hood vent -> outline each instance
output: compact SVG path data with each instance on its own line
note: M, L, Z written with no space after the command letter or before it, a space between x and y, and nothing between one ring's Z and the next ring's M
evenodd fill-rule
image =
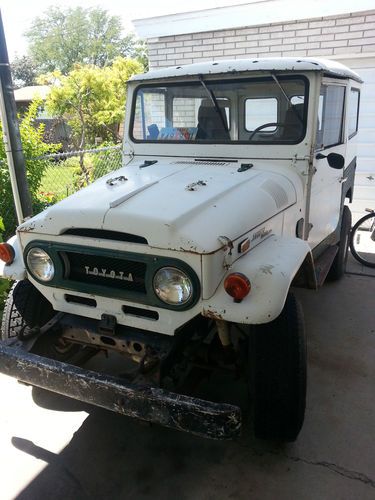
M217 161L197 160L192 161L186 160L180 160L182 161L177 161L173 163L176 165L197 165L218 166L226 166L230 165L230 162L222 161Z
M289 202L287 193L282 186L281 186L276 182L271 179L267 179L260 187L271 196L274 200L278 209L281 209L286 206Z
M108 230L85 228L72 228L67 230L61 234L67 235L71 235L83 237L95 238L109 240L121 241L142 244L148 244L146 238L136 235L114 231Z

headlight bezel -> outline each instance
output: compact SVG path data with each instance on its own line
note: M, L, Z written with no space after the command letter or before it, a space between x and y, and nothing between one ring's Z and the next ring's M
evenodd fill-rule
M53 259L49 253L44 249L37 246L28 249L25 256L25 263L28 271L35 280L39 282L44 284L49 283L54 279L56 271L56 267ZM52 272L48 278L49 279L44 279L39 276L33 268L30 263L31 258L29 254L36 251L43 253L49 259Z

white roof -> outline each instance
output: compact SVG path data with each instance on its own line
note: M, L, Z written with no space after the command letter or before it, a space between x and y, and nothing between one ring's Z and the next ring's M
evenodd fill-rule
M223 60L162 68L133 76L130 80L132 81L160 79L172 78L182 76L187 76L230 73L235 74L241 72L258 71L278 71L318 71L326 73L331 76L350 78L362 83L362 81L359 75L342 64L336 61L317 58L301 57L303 58L281 57L276 58L259 58L228 60Z
M39 97L45 100L50 91L50 87L46 85L39 85L35 86L28 86L17 89L14 90L15 101L32 101L34 98Z

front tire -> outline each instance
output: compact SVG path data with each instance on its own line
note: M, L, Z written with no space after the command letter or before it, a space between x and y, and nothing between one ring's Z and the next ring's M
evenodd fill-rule
M272 322L254 327L250 342L250 364L253 400L254 406L254 432L256 437L264 439L270 439L286 441L294 441L300 432L304 419L306 395L306 346L303 316L301 306L293 294L289 293L281 314Z
M1 329L1 336L2 340L6 340L12 338L20 337L23 331L27 328L31 329L35 327L41 327L49 321L54 316L54 311L51 305L39 291L27 280L23 280L15 283L9 292L4 308Z
M33 285L29 280L22 280L14 284L9 293L5 304L1 329L1 336L2 340L7 340L13 338L21 338L22 334L28 329L32 329L36 327L42 328L55 314L51 304ZM59 338L59 334L54 332L47 332L37 339L31 351L36 354L61 361L70 361L77 355L81 348L77 345L71 343Z

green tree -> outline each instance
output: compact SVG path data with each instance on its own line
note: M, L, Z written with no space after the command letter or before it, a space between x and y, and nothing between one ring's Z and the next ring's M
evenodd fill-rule
M30 56L25 55L20 57L16 56L11 65L11 69L13 82L16 88L27 86L36 85L37 69L36 65Z
M45 169L48 165L48 161L41 159L34 159L43 155L58 151L60 145L45 143L43 139L44 129L44 125L35 126L35 119L42 104L42 100L36 98L31 104L22 119L19 126L26 166L28 183L32 195L35 212L40 211L40 206L38 199L38 192ZM0 207L6 235L11 234L17 226L14 208L10 178L3 141L0 141ZM1 122L0 124L0 135L2 136Z
M121 139L117 135L118 124L123 121L126 95L126 83L132 75L143 71L143 66L136 60L119 57L114 60L113 65L101 68L91 65L77 66L66 76L55 71L51 77L59 84L53 85L46 102L47 109L55 116L62 116L72 129L74 146L79 149L83 149L95 143L95 138L99 136L104 140L117 142Z
M117 16L110 16L106 10L99 7L86 9L81 7L63 9L58 7L51 7L41 16L34 19L29 30L25 34L29 42L29 51L38 68L40 73L58 70L63 74L67 74L73 68L76 63L83 64L90 64L101 67L111 64L117 56L130 57L144 57L143 43L138 43L132 34L123 37L121 19Z

